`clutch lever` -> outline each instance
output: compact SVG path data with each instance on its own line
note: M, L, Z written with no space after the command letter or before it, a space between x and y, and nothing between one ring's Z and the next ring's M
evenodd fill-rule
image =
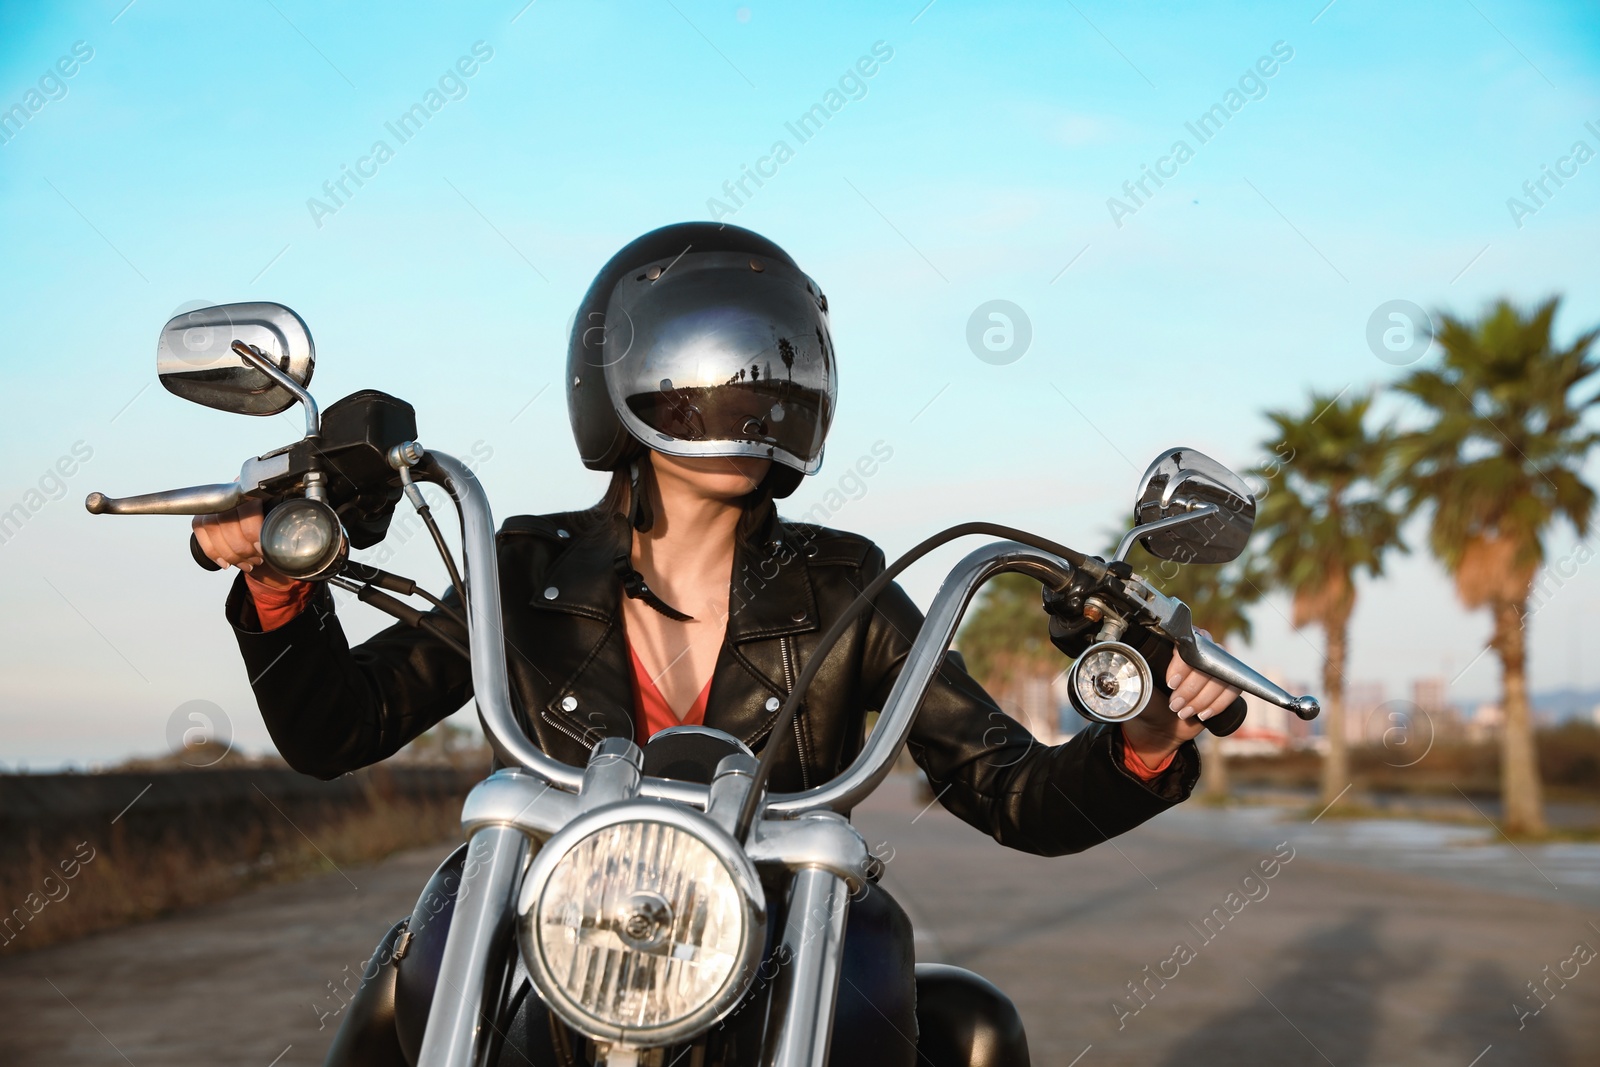
M133 515L198 515L219 514L232 510L248 497L261 494L264 483L285 476L290 470L290 458L286 449L263 457L254 457L243 464L238 477L233 482L204 485L120 498L109 497L100 492L89 493L84 506L92 514Z
M99 492L90 492L85 501L86 509L92 514L133 515L203 515L223 513L236 507L243 501L245 495L237 481L233 482L199 486L120 498L109 497Z
M235 481L119 498L109 497L100 492L89 493L84 506L92 514L131 515L198 515L219 514L232 510L250 496L259 493L264 482L284 476L291 469L287 450L263 457L256 457L246 461ZM190 551L197 564L207 570L220 570L219 565L204 554L196 537L191 533Z

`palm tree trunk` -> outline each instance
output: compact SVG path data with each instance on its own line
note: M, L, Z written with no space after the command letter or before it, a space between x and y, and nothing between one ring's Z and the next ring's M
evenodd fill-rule
M1205 794L1209 799L1218 801L1227 799L1231 792L1227 760L1221 746L1222 739L1208 732L1202 735L1204 771L1202 778Z
M1521 603L1498 599L1493 605L1494 623L1493 643L1502 665L1502 706L1504 723L1501 747L1503 826L1507 833L1542 835L1546 829L1531 710L1527 693L1525 632L1522 623L1527 607L1525 597Z
M1329 746L1323 763L1320 795L1322 805L1332 805L1351 783L1345 718L1344 679L1347 655L1348 612L1324 620L1326 647L1323 668L1323 714Z

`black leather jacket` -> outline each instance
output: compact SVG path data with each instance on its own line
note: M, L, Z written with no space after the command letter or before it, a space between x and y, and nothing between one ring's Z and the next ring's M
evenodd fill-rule
M1199 775L1198 751L1186 742L1167 771L1146 784L1123 769L1121 729L1091 725L1060 746L1045 747L997 706L952 653L927 694L910 737L910 750L947 809L1011 847L1048 856L1078 851L1126 831L1187 797ZM285 760L302 772L327 779L387 757L472 698L467 661L424 632L399 624L350 649L324 589L293 622L261 633L250 596L239 580L227 605L267 728ZM605 528L584 534L582 516L560 515L511 517L498 534L504 629L514 699L525 727L546 753L581 766L594 743L606 736L634 737L630 665L622 626L613 537ZM884 553L864 537L778 519L773 511L756 537L736 550L727 632L711 684L705 724L734 735L758 751L769 741L779 703L813 653L822 632L885 566ZM865 713L881 708L923 620L914 602L895 584L838 641L817 674L771 780L774 791L795 791L823 782L843 770L862 746Z

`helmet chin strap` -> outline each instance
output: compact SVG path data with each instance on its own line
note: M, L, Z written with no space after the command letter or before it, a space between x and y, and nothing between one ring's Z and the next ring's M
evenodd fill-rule
M647 532L653 528L654 518L649 502L648 493L643 485L642 469L647 460L642 458L634 460L630 467L630 508L626 523L621 528L621 546L614 562L625 596L642 601L657 612L676 621L693 621L693 617L674 608L659 597L649 588L641 573L631 563L631 550L634 531Z

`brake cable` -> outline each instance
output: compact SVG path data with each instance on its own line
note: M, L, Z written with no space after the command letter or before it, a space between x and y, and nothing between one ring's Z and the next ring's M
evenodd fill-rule
M326 580L331 584L355 594L359 600L413 627L424 631L470 661L471 657L469 648L450 634L429 614L390 595L373 584L334 575ZM453 619L454 613L445 608Z
M420 596L465 630L467 625L466 618L458 611L441 598L433 594L413 580L358 561L347 560L339 575L351 581L367 584L405 596Z
M426 525L444 564L453 587L463 606L467 604L466 590L456 563L426 500L417 484L412 478L411 465L403 463L397 468L404 493ZM431 461L425 454L418 458L423 465ZM410 446L416 447L413 441Z
M914 562L946 543L973 534L999 536L1060 556L1076 568L1088 560L1086 555L1044 538L1004 525L979 521L959 524L927 538L906 552L865 587L823 635L777 715L767 744L763 749L735 825L734 838L742 842L750 832L775 765L780 746L787 740L807 689L824 662L827 654L857 617L896 577Z

